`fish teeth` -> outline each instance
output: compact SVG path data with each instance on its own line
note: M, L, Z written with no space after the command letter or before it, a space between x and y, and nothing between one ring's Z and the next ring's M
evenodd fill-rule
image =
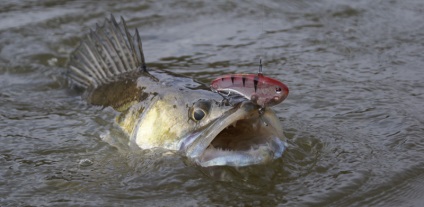
M233 122L232 126L235 128L237 123L237 121Z

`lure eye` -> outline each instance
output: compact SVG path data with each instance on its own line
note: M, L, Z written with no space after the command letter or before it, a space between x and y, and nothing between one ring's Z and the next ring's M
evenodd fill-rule
M277 94L281 93L282 89L280 87L276 87L275 91L277 92L275 93L279 93Z
M192 114L192 118L197 121L199 121L203 119L205 117L206 113L201 109L198 109L194 110Z

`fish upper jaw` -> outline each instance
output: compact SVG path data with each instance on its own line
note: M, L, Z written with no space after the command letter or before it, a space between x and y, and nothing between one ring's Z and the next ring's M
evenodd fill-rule
M202 167L217 166L227 165L228 166L244 166L263 163L281 157L286 147L286 143L282 140L284 136L278 120L273 112L269 109L264 114L260 114L258 106L248 101L246 101L234 109L227 112L203 128L186 136L180 143L180 150L189 158Z

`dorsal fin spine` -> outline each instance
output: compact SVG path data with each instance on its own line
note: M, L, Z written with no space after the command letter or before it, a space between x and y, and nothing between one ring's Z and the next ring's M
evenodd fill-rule
M107 68L107 64L106 64L104 59L105 59L101 53L104 50L97 49L93 51L91 49L90 51L96 58L96 64L98 68L96 71L95 69L95 71L99 78L98 80L102 83L108 80L108 76L107 76L105 71L108 71L101 68ZM89 36L90 40L91 46L94 46L96 48L102 47L98 40L97 41L96 33L92 32L91 32Z
M133 36L129 32L125 21L121 16L121 22L118 24L112 14L111 18L106 20L102 26L96 25L96 30L90 32L71 56L69 64L69 68L68 72L70 80L75 84L84 88L95 88L103 84L106 84L116 80L116 76L129 72L138 71L152 77L148 72L145 62L140 35L137 28Z
M70 78L72 78L74 82L77 82L77 85L84 86L84 87L88 87L90 82L94 81L90 79L93 79L91 78L86 76L76 75L71 73L70 75L69 73ZM71 70L75 73L80 73L80 70L76 69L75 67L71 66L70 69Z
M82 58L80 58L86 62L85 66L91 66L92 71L88 70L86 72L91 75L94 79L94 84L97 84L97 82L96 80L100 79L99 78L96 72L97 71L98 61L93 61L93 64L91 61L96 59L93 53L88 49L90 47L86 44L88 43L83 43L83 46L86 51L88 54L81 55ZM91 59L90 60L87 58L91 57Z
M114 61L109 61L114 59L112 57L112 56L109 51L113 48L110 47L110 41L107 37L102 40L99 35L96 34L98 33L93 33L93 35L97 40L97 42L101 44L98 45L100 46L104 49L102 51L104 52L105 58L102 57L102 61L105 68L109 68L109 70L104 70L106 77L106 79L110 79L107 77L113 77L113 75L118 74L119 74L117 67ZM102 30L97 31L100 33L104 33L104 31Z
M134 43L133 39L129 32L125 21L121 15L121 21L123 24L125 32L127 38L130 43ZM141 65L141 61L138 58L136 50L135 52L134 44L130 44L133 59L137 60L136 61L135 65Z
M113 46L117 47L115 49L116 53L117 51L117 56L118 56L121 62L123 67L120 72L124 72L128 70L126 63L125 65L126 61L126 60L123 59L126 57L123 57L122 52L123 49L122 46L121 42L120 42L116 33L118 32L114 31L113 31L112 35L114 39L115 42L120 43ZM117 28L113 27L110 29L114 30Z
M117 54L114 58L113 56L111 53L111 52L118 51L119 47L118 49L114 43L113 45L115 38L108 36L105 30L103 29L99 30L99 32L103 34L102 35L107 43L108 43L108 48L107 46L108 51L107 51L110 55L111 59L110 59L113 63L115 67L111 68L111 73L115 75L118 75L125 72L124 68L125 68L124 64L121 57L118 55ZM110 23L110 21L106 19L107 23ZM119 69L120 67L121 69L121 70Z
M136 29L136 35L135 33L137 41L140 54L141 63L141 68L143 72L147 72L147 69L144 58L144 54L142 48L142 44L141 39L139 35L138 29Z
M136 67L136 63L134 62L134 58L129 58L128 60L128 57L133 57L131 47L130 45L132 44L131 39L128 39L126 33L129 31L125 31L126 29L124 26L124 35L123 33L118 31L116 32L122 40L127 40L123 42L121 42L123 47L125 47L125 49L121 51L125 54L122 54L124 59L124 63L125 63L127 68L132 68ZM122 30L121 29L120 25L116 22L116 19L112 18L113 24L116 26L115 30L116 29ZM123 20L122 24L125 25L125 23Z

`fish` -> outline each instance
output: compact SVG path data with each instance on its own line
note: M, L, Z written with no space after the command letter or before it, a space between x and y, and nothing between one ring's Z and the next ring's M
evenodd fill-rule
M287 146L281 123L273 110L266 108L263 113L259 113L259 107L246 99L237 99L224 103L220 95L211 91L208 85L170 71L148 68L146 64L140 35L137 28L134 33L130 32L122 15L119 24L112 14L109 19L105 20L102 26L97 25L95 31L91 30L70 55L67 72L68 85L73 89L81 91L82 97L89 105L112 109L117 112L115 122L128 138L130 149L142 150L149 149L153 150L159 148L174 151L196 165L201 167L228 166L240 167L267 163L281 157Z
M227 95L231 94L232 92L241 95L250 100L254 103L262 107L271 107L276 105L280 103L286 99L289 93L288 87L283 83L276 79L266 76L261 73L261 66L259 74L229 74L220 76L213 80L210 85L212 91Z

